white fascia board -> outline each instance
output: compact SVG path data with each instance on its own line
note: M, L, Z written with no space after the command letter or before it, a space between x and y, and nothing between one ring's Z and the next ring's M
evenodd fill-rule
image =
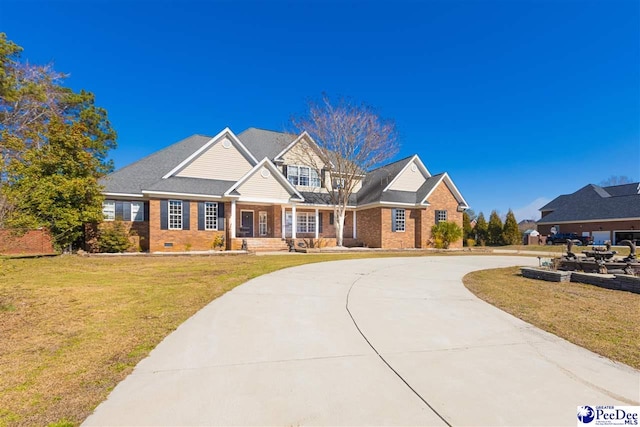
M447 173L445 172L439 180L438 182L425 197L421 203L425 203L430 196L441 183L443 180L445 183L454 194L454 196L458 202L463 208L468 209L469 207L466 201L461 194Z
M610 222L633 221L640 221L640 217L635 218L626 218L604 219L581 220L575 219L577 220L565 221L543 221L539 220L535 222L538 224L549 224L553 225L558 224L584 223ZM602 231L607 231L606 229Z
M263 198L245 197L241 197L237 199L237 203L249 203L264 204L271 205L275 204L284 205L288 204L292 202L299 202L301 201L293 198L287 199Z
M216 143L220 139L224 136L229 136L232 141L239 146L242 151L252 160L254 164L257 163L257 160L228 127L224 129L211 139L199 149L194 152L186 159L161 178L163 179L167 179L180 170L188 164L203 152Z
M145 196L142 194L120 193L108 192L103 192L102 194L105 196L122 197L127 197L142 198Z
M277 155L274 157L274 161L280 162L284 161L281 157L287 152L303 138L304 135L309 136L309 138L313 141L305 130L302 133L283 150Z
M417 163L419 169L425 174L426 174L427 178L431 177L430 173L426 167L417 154L415 154L407 163L399 173L397 173L393 180L384 188L383 192L387 191L405 171L413 162Z
M189 193L170 192L164 191L146 191L146 190L142 193L149 196L172 197L186 197L190 198L194 200L199 199L207 200L212 199L222 199L222 196L212 195L195 194Z
M261 167L265 166L270 170L272 175L287 189L295 195L295 197L303 202L304 198L271 161L266 157L257 164L230 188L225 192L225 196L231 195L229 194L238 188L252 176L259 171Z
M321 157L323 157L321 152L313 138L304 130L300 135L283 150L279 154L274 157L274 162L281 164L285 161L281 157L300 141L303 137L307 137L309 141L314 148L317 154ZM329 161L330 168L335 166ZM324 158L322 161L325 162Z
M297 205L301 209L305 207L313 207L329 209L333 209L335 205L331 204L319 204L309 203L306 203ZM358 206L348 205L344 208L347 209L356 210Z

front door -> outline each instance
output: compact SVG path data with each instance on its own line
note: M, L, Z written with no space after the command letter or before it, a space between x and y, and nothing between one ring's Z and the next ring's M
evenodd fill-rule
M254 237L253 230L254 232L253 226L254 228L253 221L253 211L241 211L241 227L240 231L241 237Z

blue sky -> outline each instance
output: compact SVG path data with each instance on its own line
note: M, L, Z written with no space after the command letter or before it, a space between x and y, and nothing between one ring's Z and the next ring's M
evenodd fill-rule
M57 70L71 74L66 83L73 88L95 92L98 105L105 107L118 134L118 148L110 154L118 168L192 134L214 135L227 126L238 133L250 126L274 130L286 129L290 115L304 112L307 100L325 93L346 96L376 106L382 116L396 120L403 146L396 160L417 153L432 173L448 172L475 212L514 209L518 220L534 215L546 201L617 174L640 180L640 2L620 0L597 1L561 0L359 2L262 2L60 1L0 0L0 30L25 49L22 57L38 64L53 61Z

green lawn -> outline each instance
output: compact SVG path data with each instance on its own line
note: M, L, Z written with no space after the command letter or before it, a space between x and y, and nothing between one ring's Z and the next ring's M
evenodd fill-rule
M640 369L640 352L637 347L640 339L640 295L628 292L609 290L586 284L572 283L557 283L525 278L521 276L518 267L471 272L462 279L466 287L478 297L515 316L531 324L599 354Z
M423 252L407 253L350 254L281 256L133 257L89 257L67 256L33 259L0 259L0 392L0 425L46 425L52 423L75 425L83 421L120 381L169 333L209 302L247 280L282 268L320 261L373 257L425 255Z

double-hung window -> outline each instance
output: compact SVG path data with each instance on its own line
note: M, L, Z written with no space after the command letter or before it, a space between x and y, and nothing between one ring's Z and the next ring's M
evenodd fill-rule
M103 216L105 221L111 221L115 220L115 201L111 200L105 200L102 204L102 210Z
M168 229L173 230L182 230L183 218L182 220L183 212L182 201L178 200L169 200L168 205L169 209L168 222Z
M217 224L218 212L218 202L204 202L204 218L205 230L217 230L218 228Z
M287 176L290 183L294 185L302 186L319 188L321 185L321 180L317 170L306 166L287 166Z
M144 220L144 203L142 202L131 202L131 220L135 222L145 221Z
M314 233L316 229L315 213L307 213L303 212L297 214L297 225L296 229L297 233Z
M405 230L405 209L396 209L392 212L394 212L394 219L393 217L394 224L393 231L400 232L404 232Z
M435 213L435 223L437 224L440 222L447 221L447 211L445 210L436 210Z

